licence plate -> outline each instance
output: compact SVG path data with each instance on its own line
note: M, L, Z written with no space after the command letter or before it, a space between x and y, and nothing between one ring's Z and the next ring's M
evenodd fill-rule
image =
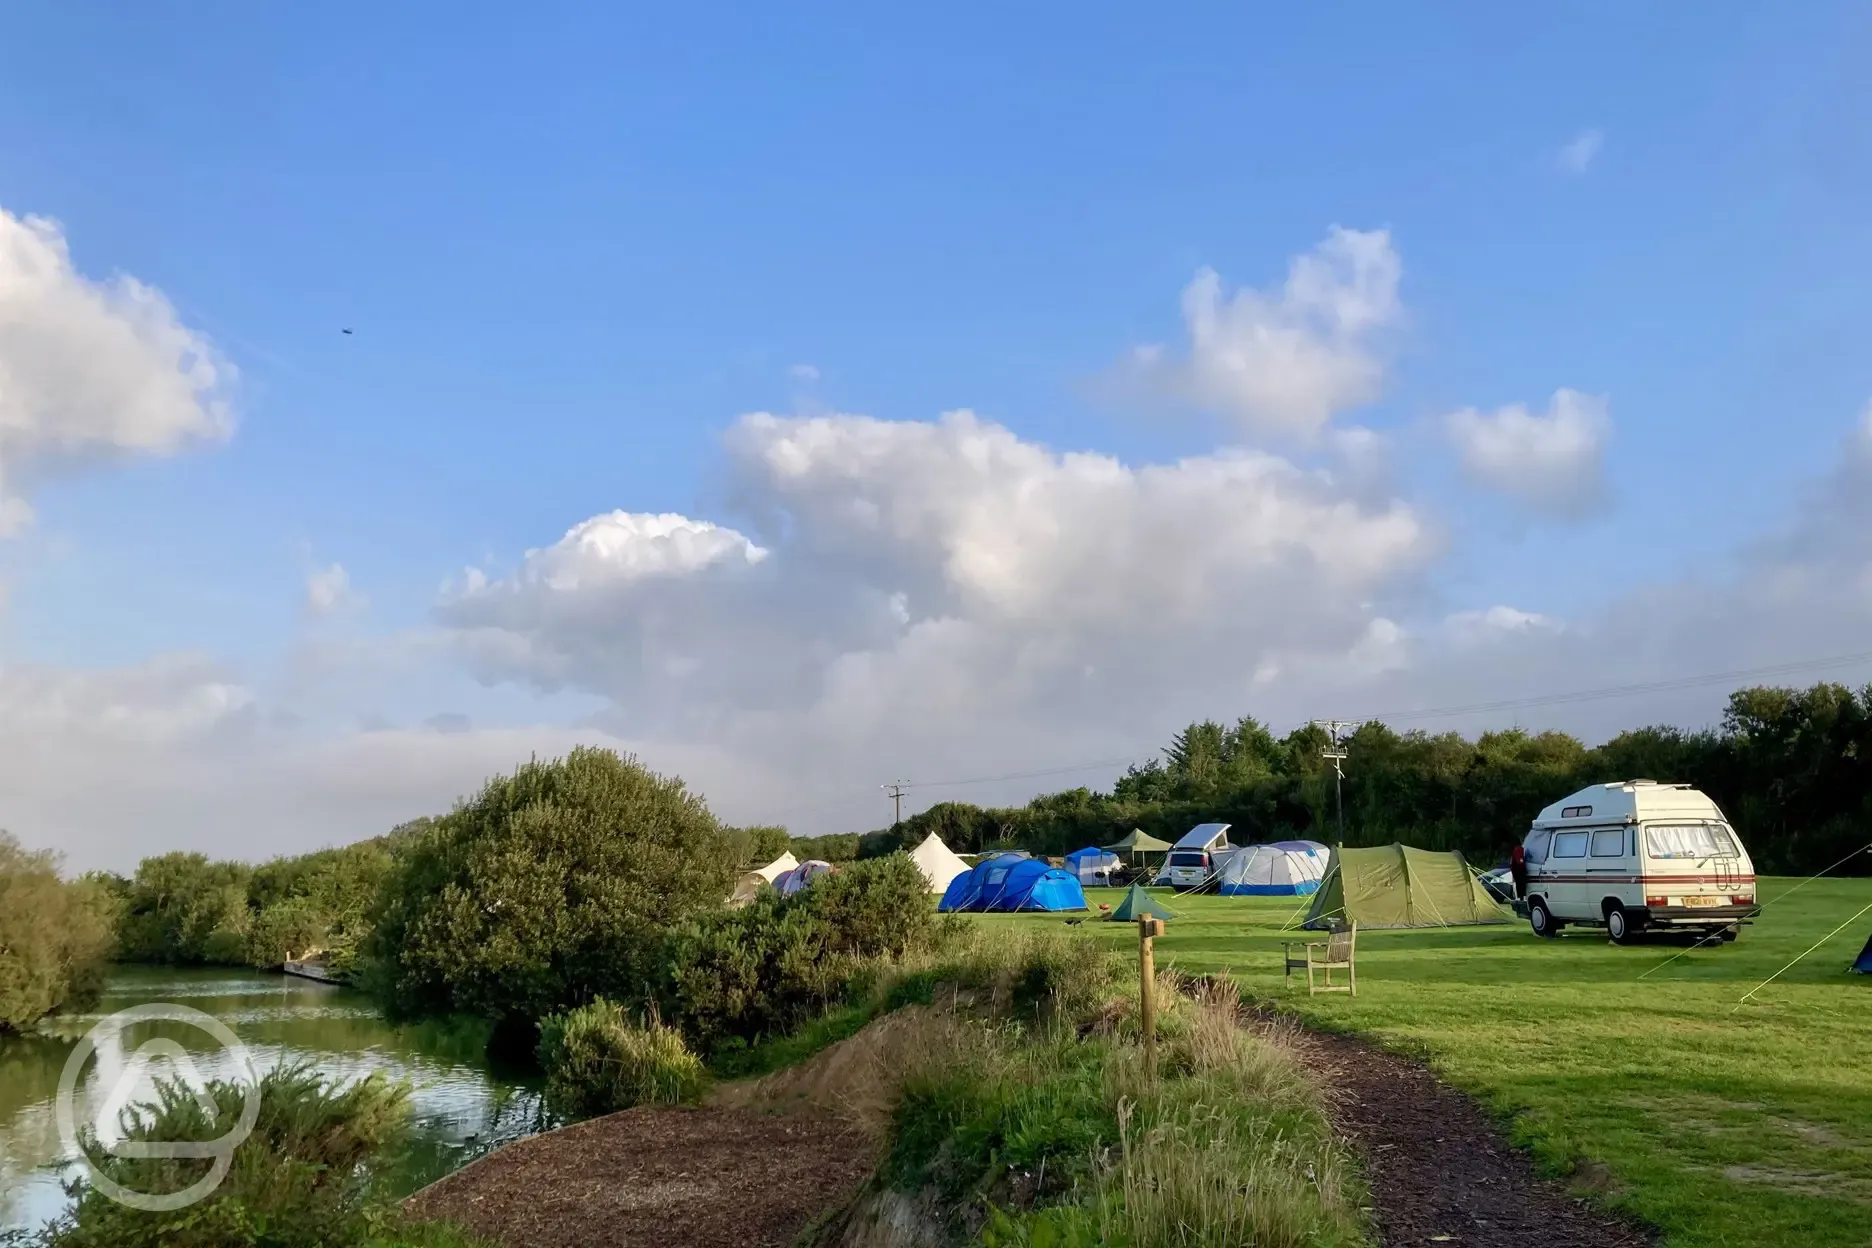
M1723 899L1719 897L1703 895L1688 896L1683 899L1685 905L1689 907L1713 907L1723 905Z

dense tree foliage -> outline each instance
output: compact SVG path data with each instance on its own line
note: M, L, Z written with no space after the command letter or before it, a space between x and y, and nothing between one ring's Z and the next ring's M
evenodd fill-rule
M1539 808L1586 784L1637 778L1690 783L1709 793L1732 819L1763 871L1802 873L1826 868L1872 839L1872 690L1823 684L1804 690L1751 688L1733 694L1719 730L1696 732L1657 726L1628 731L1592 749L1565 733L1504 730L1468 739L1456 733L1399 732L1378 722L1361 727L1348 739L1343 791L1346 844L1404 842L1426 848L1458 848L1478 861L1496 861L1522 836ZM959 853L1011 847L1058 855L1088 844L1108 844L1135 828L1170 840L1200 821L1230 822L1237 842L1306 837L1330 842L1338 839L1332 772L1321 756L1325 734L1311 725L1277 739L1252 718L1228 726L1204 721L1180 731L1159 758L1133 767L1105 794L1080 788L1038 797L1023 807L987 808L952 802L938 804L878 833L796 841L796 852L838 861L886 854L936 831ZM1844 869L1872 873L1872 855L1862 855Z
M174 852L144 859L122 890L123 900L118 919L118 957L127 961L172 964L245 963L251 916L247 903L247 886L253 870L242 863L212 861L200 853Z
M12 835L0 831L0 1032L23 1029L65 1005L85 1003L101 986L104 963L111 944L111 899L101 885L93 881L68 882L60 878L54 854L24 850Z
M739 862L736 848L700 798L688 792L680 780L660 776L607 750L577 749L560 761L527 763L423 830L401 854L381 896L371 943L369 980L388 1008L400 1014L475 1013L512 1027L604 996L620 1001L640 1000L655 970L666 930L701 910L722 905Z

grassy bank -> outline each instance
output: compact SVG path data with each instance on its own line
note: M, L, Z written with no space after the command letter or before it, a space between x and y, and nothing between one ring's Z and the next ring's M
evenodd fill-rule
M886 1159L853 1220L916 1224L947 1242L1144 1248L1247 1244L1329 1247L1361 1243L1360 1190L1347 1155L1331 1133L1315 1086L1287 1047L1241 1029L1231 989L1195 998L1166 981L1155 1062L1139 1044L1134 964L1081 933L1052 931L979 938L879 980L871 993L786 1041L751 1052L771 1073L758 1083L719 1087L716 1103L786 1109L805 1101L843 1117L877 1139Z
M1732 946L1687 952L1667 946L1615 947L1595 932L1572 932L1551 943L1533 938L1523 926L1359 935L1360 996L1311 997L1285 989L1278 956L1293 905L1275 899L1164 898L1180 914L1158 944L1160 960L1192 973L1228 972L1248 994L1274 999L1316 1025L1359 1033L1428 1058L1442 1073L1512 1118L1511 1134L1558 1174L1586 1162L1574 1177L1605 1201L1665 1230L1671 1248L1865 1246L1872 1208L1872 982L1843 973L1872 926L1868 915L1737 1009L1743 996L1872 900L1872 881L1817 881L1776 905L1799 881L1763 880L1769 911ZM1059 928L1057 916L983 916L988 930ZM1133 947L1136 933L1121 925L1088 923L1082 929L1115 949Z

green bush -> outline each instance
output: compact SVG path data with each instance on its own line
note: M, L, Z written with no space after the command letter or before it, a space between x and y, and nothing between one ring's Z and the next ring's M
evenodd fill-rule
M620 1006L602 999L563 1014L550 1015L541 1023L538 1058L547 1074L546 1099L551 1110L570 1118L586 1118L643 1105L690 1103L699 1097L705 1079L701 1061L685 1047L681 1033L654 1021L639 1027Z
M662 777L608 750L578 749L554 763L533 762L488 783L479 795L410 838L385 886L367 952L375 967L365 978L388 1010L400 1016L468 1013L490 1017L511 1034L552 1013L602 997L635 1002L653 977L667 929L704 910L721 906L737 865L728 839L706 805L677 779Z
M931 947L941 932L925 880L905 854L851 864L820 878L788 899L766 892L744 908L718 911L677 932L666 948L661 998L664 1016L676 1021L697 1049L711 1055L765 1038L787 1034L846 999L858 985L882 967Z
M410 1123L406 1089L374 1076L342 1086L303 1066L274 1069L259 1080L259 1114L252 1134L234 1150L227 1176L209 1197L172 1213L127 1208L95 1188L81 1188L71 1209L28 1242L38 1248L390 1248L402 1245L451 1248L473 1243L446 1227L408 1225L372 1189L373 1163L402 1141ZM235 1082L211 1081L203 1090L214 1113L206 1113L195 1092L174 1081L159 1082L156 1101L125 1111L125 1138L168 1142L221 1139L240 1117L248 1087ZM183 1190L208 1172L209 1160L118 1158L102 1152L93 1138L85 1144L104 1175L134 1191L153 1194Z
M24 850L13 836L0 831L0 1032L22 1030L65 1005L85 1003L101 986L105 959L112 941L110 901L103 889L91 882L68 883L59 877L54 854Z

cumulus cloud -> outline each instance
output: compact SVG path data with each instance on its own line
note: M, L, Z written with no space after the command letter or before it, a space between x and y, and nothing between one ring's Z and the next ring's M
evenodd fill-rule
M1535 510L1561 518L1579 518L1601 500L1605 492L1604 451L1612 428L1606 399L1563 388L1555 393L1545 413L1532 412L1517 403L1486 413L1470 407L1445 417L1445 430L1467 475L1480 486L1516 497Z
M861 416L744 416L723 440L735 525L684 522L710 535L709 555L667 565L640 549L656 542L643 516L618 525L618 544L581 553L580 525L556 546L528 553L511 573L458 583L436 610L482 678L545 690L582 689L611 703L601 722L622 736L712 743L790 780L800 805L912 765L925 776L1004 770L1010 757L1037 768L1148 750L1163 725L1241 705L1268 655L1358 656L1381 666L1386 635L1374 635L1370 601L1414 576L1436 553L1422 519L1403 502L1360 498L1338 477L1259 452L1227 451L1161 464L1127 464L1104 454L1055 451L965 411L930 421L884 421ZM647 561L666 568L653 577L625 573ZM570 563L578 576L549 574Z
M1242 289L1227 297L1219 274L1203 268L1183 292L1182 311L1189 342L1186 354L1176 355L1160 344L1136 348L1118 378L1125 387L1197 407L1232 420L1244 432L1255 435L1316 436L1336 414L1376 399L1381 394L1385 366L1377 336L1403 315L1398 293L1402 267L1387 230L1359 231L1335 227L1313 251L1293 259L1285 281L1277 290Z
M0 208L0 535L17 532L31 523L30 489L45 476L114 456L167 456L194 445L226 439L234 425L226 391L234 373L204 337L183 325L162 293L126 275L96 282L77 272L58 224L40 217L17 217Z
M334 563L309 573L306 579L306 608L313 615L330 615L352 600L353 595L347 571L340 563Z
M1596 129L1587 129L1560 148L1556 156L1557 165L1565 173L1576 175L1584 174L1590 167L1603 144L1603 133Z

